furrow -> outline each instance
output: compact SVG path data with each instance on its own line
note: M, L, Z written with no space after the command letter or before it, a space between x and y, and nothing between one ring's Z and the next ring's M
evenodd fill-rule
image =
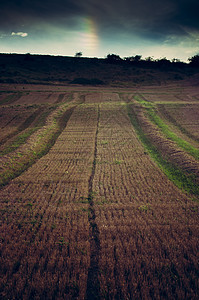
M96 223L96 219L94 203L93 198L94 200L93 185L93 181L95 173L96 166L97 150L97 143L99 127L100 113L100 108L98 104L97 129L96 127L95 142L94 157L91 175L89 179L89 187L88 191L89 191L88 197L89 205L89 217L88 215L90 227L89 233L90 247L91 248L90 253L90 266L88 271L87 288L86 295L86 299L99 299L99 294L100 289L98 276L99 272L99 255L100 247L99 232L98 227Z

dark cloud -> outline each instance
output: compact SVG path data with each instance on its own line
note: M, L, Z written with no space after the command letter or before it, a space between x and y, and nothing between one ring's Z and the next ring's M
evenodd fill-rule
M0 7L0 24L1 32L6 31L22 30L23 25L26 31L33 30L36 24L38 29L38 24L55 24L59 27L74 25L78 17L92 17L96 22L100 33L126 32L139 35L143 37L158 39L164 39L165 36L173 35L182 36L187 34L187 29L196 31L199 30L199 17L198 19L199 4L199 0L167 0L163 1L157 0L108 0L104 1L94 0L80 0L75 2L72 0L58 0L54 1L50 0L1 0ZM42 25L40 29L42 32Z

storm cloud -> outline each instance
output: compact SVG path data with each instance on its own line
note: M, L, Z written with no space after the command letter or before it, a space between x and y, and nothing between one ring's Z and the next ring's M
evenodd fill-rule
M58 35L63 31L73 29L78 27L78 21L82 18L90 18L94 21L100 38L112 38L118 39L122 38L124 44L125 36L128 41L132 38L144 39L148 41L174 44L178 42L193 44L196 48L199 35L199 17L198 19L199 4L199 0L167 0L163 1L157 0L108 0L104 1L94 0L81 0L77 1L67 0L45 0L41 1L37 0L1 0L0 7L0 34L2 35L11 32L27 32L29 36L40 33L45 35L51 32L56 31Z
M99 28L110 28L132 30L139 30L144 32L151 32L151 34L184 34L186 28L193 30L199 30L199 17L198 19L199 4L198 0L172 0L174 1L167 0L163 1L155 0L107 0L103 2L96 0L85 0L81 1L61 0L54 1L50 0L45 0L41 1L37 0L13 0L9 1L5 0L1 0L0 7L0 23L1 29L10 29L14 26L19 27L23 25L30 26L38 22L42 22L62 24L70 24L76 16L81 17L87 16L95 19Z

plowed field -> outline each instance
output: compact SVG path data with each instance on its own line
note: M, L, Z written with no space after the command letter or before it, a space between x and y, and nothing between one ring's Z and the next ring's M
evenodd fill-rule
M198 160L183 149L174 141L170 140L147 115L147 108L137 101L135 96L139 93L146 100L155 105L157 115L162 116L171 126L171 131L178 124L186 129L181 133L196 145L198 133L197 114L198 98L193 99L194 105L184 99L182 108L186 107L187 127L174 108L178 101L172 86L162 91L132 90L105 90L98 89L90 91L85 89L69 90L59 87L51 89L40 86L39 91L29 90L14 92L5 98L2 91L0 99L0 143L1 158L0 172L1 180L0 199L1 207L0 240L1 268L0 299L198 299L198 236L199 232L198 199L197 189L188 192L176 186L175 180L171 181L143 143L135 124L138 124L148 142L166 160L175 168L179 167L184 176L191 177L192 183L198 185ZM169 142L175 154L175 160L169 150L163 156ZM21 135L25 136L20 143L16 143ZM165 93L170 94L170 100L166 100ZM182 162L186 158L186 171Z

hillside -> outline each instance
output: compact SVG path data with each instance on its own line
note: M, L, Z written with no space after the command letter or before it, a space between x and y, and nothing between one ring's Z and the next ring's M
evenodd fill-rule
M163 59L156 63L142 61L138 63L130 63L124 60L118 61L110 61L106 59L90 58L83 58L41 55L19 54L0 54L0 83L20 83L24 84L28 83L35 84L54 84L69 85L73 84L94 85L101 85L119 87L131 87L143 85L158 85L168 83L172 81L176 81L188 79L191 80L193 76L198 73L198 68L194 68L187 64L183 63L168 63L168 61Z

